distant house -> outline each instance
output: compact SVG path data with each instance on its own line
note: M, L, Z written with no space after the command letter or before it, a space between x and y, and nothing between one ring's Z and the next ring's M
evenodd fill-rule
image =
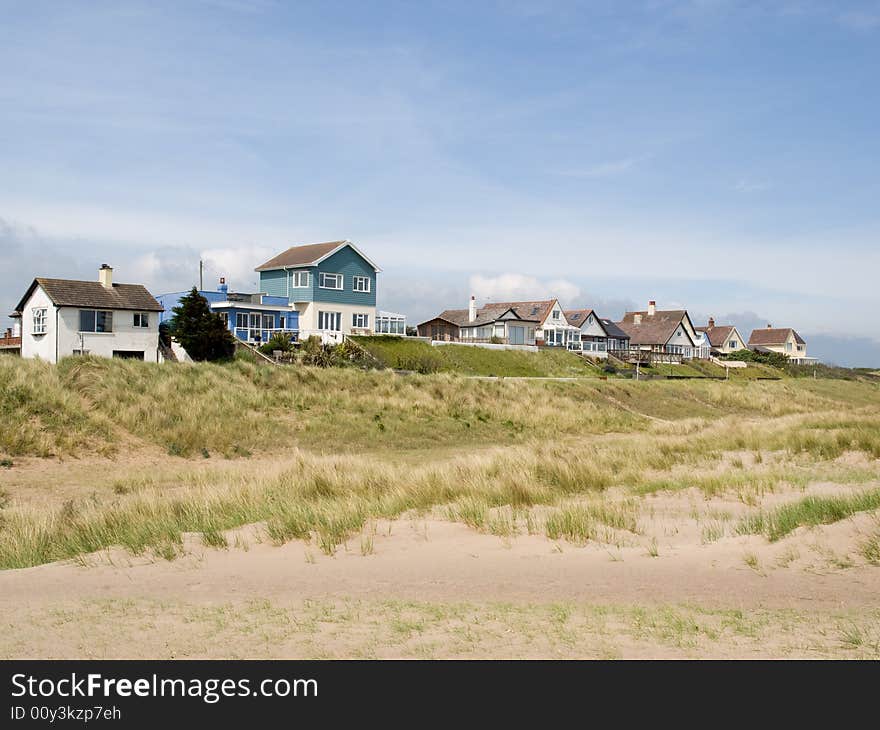
M531 345L566 346L577 338L579 330L568 323L562 307L557 299L514 302L488 303L477 309L475 299L472 295L468 309L445 310L433 318L418 325L419 336L441 341L482 342L498 342L514 345Z
M609 320L599 317L594 310L590 309L566 310L565 315L570 325L579 328L579 339L575 338L569 343L569 349L576 350L595 357L606 358L609 350L614 351L629 349L629 338L626 333Z
M792 328L773 328L769 323L766 328L753 330L748 340L748 349L759 352L775 352L787 355L793 363L804 364L817 361L817 357L808 357L806 341Z
M617 326L629 336L631 348L660 356L667 356L672 361L679 359L691 359L701 355L697 346L697 334L686 310L657 310L655 301L650 301L646 311L627 312Z
M15 331L11 328L7 328L4 335L0 336L0 354L21 355L21 338L17 331Z
M21 355L26 358L37 358L56 364L64 356L86 354L105 357L129 358L153 362L160 361L158 335L159 315L163 308L146 288L138 284L119 284L112 281L112 268L105 264L100 268L97 282L37 277L31 284L18 304L12 316L20 320L21 340Z
M373 332L375 327L378 266L349 241L345 240L291 247L256 268L260 276L260 288L264 294L284 299L298 312L301 337L317 334L326 339L338 339L343 334Z
M231 333L240 340L254 344L267 342L275 334L285 334L296 340L299 333L299 314L287 301L286 297L275 297L259 293L237 293L229 292L225 279L221 278L217 291L198 291L207 300L211 309L220 316ZM173 316L173 309L189 291L160 294L157 299L163 308L160 317L160 323L170 320Z
M745 341L733 325L716 325L714 318L709 318L707 327L696 327L698 333L704 333L708 339L712 354L728 354L739 350L746 349Z

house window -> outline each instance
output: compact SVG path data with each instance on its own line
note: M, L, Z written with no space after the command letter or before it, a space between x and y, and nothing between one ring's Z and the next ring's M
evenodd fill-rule
M792 344L789 342L787 342L786 345L786 351L790 352L792 349Z
M112 322L112 312L99 310L80 310L80 316L79 331L93 333L109 333L113 331Z
M588 319L588 323L591 325L593 324L594 320L594 318L592 314L591 314Z
M554 310L553 313L553 319L557 320L560 319L561 314L559 310Z
M365 313L353 313L352 318L352 326L356 328L368 328L369 324L369 315Z
M327 289L342 290L343 288L343 275L336 273L321 273L320 284L321 288Z
M262 318L264 330L275 329L275 316L270 314L264 314Z
M310 286L310 276L308 271L295 271L291 273L291 288L306 288Z
M738 341L734 339L729 341L728 345L730 349L737 349L738 345Z
M149 313L144 313L136 312L133 316L133 326L136 328L149 328Z
M799 345L798 344L797 349L799 352L803 352L804 351L804 347L803 345Z
M228 328L228 326L229 316L227 312L221 312L217 314L222 322L223 322L224 326Z
M341 312L334 312L318 311L318 329L322 330L341 331Z
M32 332L34 335L45 334L47 330L47 308L34 308L32 311Z
M370 281L369 277L363 276L353 276L353 290L356 292L363 292L367 293L370 292Z
M677 336L680 337L682 336L682 330L680 327L677 331Z
M246 329L248 326L248 317L247 313L238 312L240 313L236 313L236 328L242 329Z

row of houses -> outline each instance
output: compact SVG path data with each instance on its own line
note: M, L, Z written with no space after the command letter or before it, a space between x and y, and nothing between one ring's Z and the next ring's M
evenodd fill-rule
M374 333L405 334L405 316L376 310L377 276L381 269L351 242L346 240L291 247L255 268L259 276L259 293L231 292L222 277L216 289L199 291L237 339L255 344L267 341L280 332L296 339L316 335L326 342L340 341L345 334ZM172 317L172 310L188 292L171 292L154 296L142 285L113 282L113 268L105 264L99 269L97 279L90 281L37 277L31 282L12 314L17 331L7 333L13 351L17 349L21 355L56 362L64 356L86 354L160 362L165 356L159 344L159 325Z
M264 343L278 333L298 339L316 335L326 342L338 342L347 334L406 334L406 316L377 310L377 276L382 269L349 240L322 243L293 246L254 268L259 277L259 292L232 292L222 277L215 289L199 291L237 339L250 343ZM695 327L686 310L658 310L652 300L645 311L628 312L617 323L589 308L565 309L558 299L486 303L479 307L472 295L467 309L449 309L418 325L418 335L438 345L450 342L534 349L542 346L561 347L589 356L673 362L733 352L746 346L734 325L717 325L710 319L706 327ZM16 320L16 330L0 338L0 349L19 350L21 355L56 362L64 356L82 354L161 361L166 354L159 345L159 326L169 319L186 291L171 292L153 296L143 285L114 283L112 267L104 264L93 281L37 277L31 282L11 316ZM796 362L808 362L805 341L791 328L768 328L753 331L747 344L751 349L782 352Z
M796 364L816 360L807 355L806 343L794 329L768 327L754 330L746 342L734 325L717 325L711 317L706 326L695 327L686 310L658 310L655 301L650 301L646 310L626 312L621 321L615 322L590 308L565 309L558 299L511 302L491 302L478 307L472 295L467 309L449 309L418 325L418 334L433 341L532 348L544 346L561 347L598 358L616 357L628 361L677 363L690 359L706 359L748 348L758 351L784 353Z

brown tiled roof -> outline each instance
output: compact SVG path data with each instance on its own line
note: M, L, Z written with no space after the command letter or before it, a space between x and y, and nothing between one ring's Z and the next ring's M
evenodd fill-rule
M666 344L687 314L685 310L656 310L654 316L649 316L646 311L638 312L627 312L622 321L616 324L630 337L632 345L657 345ZM641 322L636 325L635 320L635 315L641 315Z
M723 347L735 327L733 326L715 326L713 327L695 327L696 332L704 332L708 337L710 345L714 347Z
M539 322L537 318L525 315L516 309L508 306L492 303L478 309L474 321L469 321L469 309L463 309L445 310L432 319L443 319L460 327L467 326L471 327L488 325L498 320L503 314L512 309L520 321Z
M257 267L255 271L269 270L278 268L311 265L337 248L343 245L347 241L336 241L294 246L281 253Z
M99 282L44 278L38 277L33 282L16 308L16 312L21 312L36 285L41 286L55 306L62 307L82 307L104 309L148 311L164 311L162 307L144 286L137 284L127 284L113 283L112 289L107 289Z
M771 328L767 328L757 329L753 330L749 338L748 345L773 345L784 344L788 338L789 333L793 333L795 340L798 344L806 344L796 331L791 328Z
M547 300L509 302L495 302L485 305L486 307L501 308L503 312L509 309L514 309L520 318L530 320L535 320L542 323L549 315L553 306L557 302L556 298Z
M565 318L572 326L580 327L585 322L590 314L594 314L593 309L580 309L576 310L568 310L564 311Z

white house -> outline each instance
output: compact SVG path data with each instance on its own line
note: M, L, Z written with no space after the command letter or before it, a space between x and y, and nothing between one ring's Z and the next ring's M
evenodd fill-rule
M55 363L65 356L84 354L106 357L130 358L152 362L160 361L158 333L159 315L163 308L144 286L136 284L117 284L112 282L112 268L105 264L100 267L98 281L83 281L37 277L30 285L11 316L21 321L21 357L36 358Z
M657 310L655 301L651 300L646 311L627 312L621 322L617 323L620 329L629 334L631 347L658 355L669 355L683 359L699 358L704 355L698 344L699 339L687 312L683 310ZM708 357L708 349L704 354Z
M471 296L468 309L446 310L435 317L418 325L419 335L437 340L472 342L487 342L494 340L513 345L530 345L567 346L569 342L579 339L579 329L568 322L562 307L557 299L497 303L492 301L477 309L475 297Z
M734 325L716 325L714 318L709 317L707 327L697 327L696 330L705 334L709 341L710 347L713 354L728 354L746 348L746 343Z

